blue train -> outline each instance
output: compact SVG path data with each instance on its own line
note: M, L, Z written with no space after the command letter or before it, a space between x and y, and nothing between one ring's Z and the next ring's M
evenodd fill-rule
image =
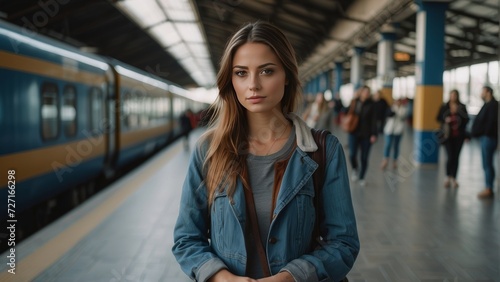
M0 21L0 171L3 175L0 185L0 196L1 202L0 219L4 222L8 214L7 206L18 215L35 207L43 215L50 208L61 204L50 200L65 192L72 191L64 201L79 202L85 193L91 193L97 180L112 177L116 172L137 160L149 155L178 137L181 133L179 118L188 108L196 112L208 105L189 98L189 92L167 81L113 59L82 52L78 49L40 35L31 34L19 27ZM9 194L14 205L7 205Z

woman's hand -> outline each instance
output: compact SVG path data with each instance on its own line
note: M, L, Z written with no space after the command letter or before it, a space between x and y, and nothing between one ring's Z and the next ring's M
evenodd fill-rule
M270 277L264 278L257 280L259 282L295 282L294 278L293 277L289 272L285 271L281 272L279 272L279 273Z
M375 135L371 135L370 140L370 141L372 144L376 142L377 138L377 136Z
M258 282L258 280L246 277L237 276L233 274L226 269L222 269L215 274L209 279L208 278L208 282Z

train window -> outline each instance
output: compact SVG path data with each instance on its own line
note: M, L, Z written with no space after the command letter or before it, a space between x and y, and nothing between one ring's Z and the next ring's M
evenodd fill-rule
M136 96L129 92L125 92L123 95L124 105L124 114L125 124L128 128L132 128L137 127L138 123L138 106Z
M61 117L64 134L69 137L76 136L76 128L77 124L76 119L76 89L73 85L68 85L64 88L63 97L63 103L61 111Z
M104 111L105 111L103 95L102 90L96 87L92 87L89 94L90 104L90 130L94 133L99 133L99 125L104 121L105 115Z
M167 121L170 121L171 105L171 100L170 98L166 98L165 97L163 105L164 103L163 110L164 108L163 114Z
M58 121L59 113L58 92L57 85L50 83L46 83L42 85L41 92L42 99L41 108L41 112L42 124L41 122L42 138L45 140L55 139L58 135L59 131Z

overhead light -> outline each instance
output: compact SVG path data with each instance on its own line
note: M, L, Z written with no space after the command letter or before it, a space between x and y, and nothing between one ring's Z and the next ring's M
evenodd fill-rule
M177 22L176 21L175 26L183 40L186 42L200 43L203 42L203 38L199 28L198 27L196 23L189 23L183 22L181 23Z
M215 80L215 72L211 62L209 53L206 41L201 30L201 26L190 0L124 0L117 2L116 5L134 20L147 32L170 54L175 58L198 85L206 87L214 85Z
M149 31L152 36L159 42L160 42L163 47L167 47L172 46L181 42L182 40L177 31L171 22L164 22L159 25L152 27Z
M175 21L195 21L196 19L191 7L189 1L185 0L161 0L160 3L164 9L169 19Z
M136 21L141 27L146 28L154 25L166 20L165 14L155 0L129 0L125 1L121 1L117 2L118 7L124 11Z
M190 51L185 43L182 42L178 44L170 47L168 50L178 61L192 56Z

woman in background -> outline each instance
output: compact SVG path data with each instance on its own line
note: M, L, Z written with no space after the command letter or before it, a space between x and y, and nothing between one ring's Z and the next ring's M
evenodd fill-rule
M386 123L384 127L384 135L385 139L384 146L384 158L381 164L381 168L384 169L388 166L391 150L393 150L393 168L396 169L397 167L397 161L399 154L400 141L405 127L406 119L408 111L406 106L401 102L403 101L397 98L392 106L388 110Z
M460 102L458 90L452 90L450 93L450 97L448 102L442 105L436 118L441 124L440 141L444 146L447 154L446 169L446 178L444 182L444 187L448 188L450 187L457 188L459 185L456 179L459 162L459 157L464 141L467 137L466 126L469 120L468 114L465 105Z

